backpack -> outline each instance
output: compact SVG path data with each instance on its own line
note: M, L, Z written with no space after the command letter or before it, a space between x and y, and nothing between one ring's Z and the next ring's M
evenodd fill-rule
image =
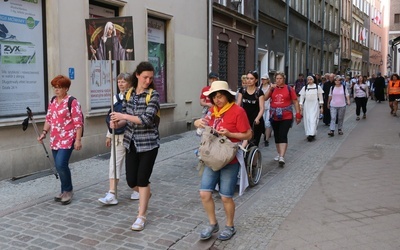
M312 89L316 89L317 91L317 99L319 103L318 90L318 86L320 85L316 84L316 88L311 88L308 90ZM307 83L305 86L305 94L307 90L308 85ZM306 99L306 94L304 96L304 103Z
M159 125L161 116L160 111L159 109L158 111L155 118L154 117L154 122L158 128ZM151 98L151 93L152 95L153 89L151 88L149 88L149 93L147 94L145 100L147 106ZM130 99L133 89L133 87L129 89L126 94L126 100L128 101Z
M292 97L291 87L288 85L286 85L289 92L290 97ZM275 88L274 88L272 89L271 90L271 94L270 94L272 97L272 94Z
M122 102L124 102L120 99L119 94L116 94L117 101L113 106L113 111L116 112L122 112L122 107L123 109ZM106 122L109 132L112 133L112 129L110 127L110 119L111 107L106 117ZM118 128L114 129L114 133L117 134L124 134L125 129L126 125L125 126Z
M71 108L73 100L77 99L76 98L72 96L70 96L68 100L68 109L72 117L71 111ZM81 137L83 137L84 129L84 116L82 111L82 130ZM56 97L57 96L53 96L51 99L51 102L49 103L53 103L53 102Z

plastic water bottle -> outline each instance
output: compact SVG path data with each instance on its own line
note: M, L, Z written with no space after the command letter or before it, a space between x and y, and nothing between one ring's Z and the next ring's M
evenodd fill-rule
M207 122L208 124L208 122L211 118L211 113L209 110L204 118L201 119L205 119ZM197 128L196 133L198 136L201 136L204 130L204 128Z

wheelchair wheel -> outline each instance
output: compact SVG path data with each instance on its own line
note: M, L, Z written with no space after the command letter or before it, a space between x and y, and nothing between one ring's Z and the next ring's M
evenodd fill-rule
M258 184L259 181L262 173L262 158L261 153L258 148L258 147L254 146L252 147L251 147L247 153L246 162L246 168L248 176L249 184L252 187Z

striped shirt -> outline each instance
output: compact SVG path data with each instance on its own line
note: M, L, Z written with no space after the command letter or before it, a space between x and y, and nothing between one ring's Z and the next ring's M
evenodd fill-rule
M158 127L155 123L155 118L160 107L159 100L159 93L155 90L152 91L151 97L148 104L146 104L146 97L149 92L148 88L143 92L137 96L134 88L132 94L129 100L123 100L123 111L121 112L131 115L138 116L142 124L135 124L127 120L127 124L124 135L124 147L129 151L131 150L130 146L133 140L133 142L137 152L146 152L159 147L159 134Z

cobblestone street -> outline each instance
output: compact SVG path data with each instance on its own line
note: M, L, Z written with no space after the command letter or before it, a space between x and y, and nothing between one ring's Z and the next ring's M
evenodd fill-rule
M74 202L64 207L52 199L59 185L58 181L51 175L16 181L0 181L2 203L0 207L0 249L400 249L400 220L399 183L394 180L400 180L399 155L394 153L399 150L399 118L389 117L387 105L369 102L368 120L355 121L354 103L347 109L343 136L327 137L328 128L320 123L316 142L306 142L303 125L294 126L289 133L289 148L285 158L286 162L285 169L278 168L272 157L277 153L272 139L269 148L260 147L263 155L264 175L256 187L247 189L243 196L234 197L237 208L235 219L236 234L231 240L223 242L213 238L206 241L198 241L198 233L207 222L198 193L199 178L196 168L197 162L193 152L200 141L193 131L163 139L156 165L151 180L152 195L147 216L148 220L145 230L138 232L130 231L139 203L129 199L130 191L124 182L120 183L118 191L119 204L115 206L102 206L97 200L107 191L108 155L96 157L71 164L75 189ZM224 226L224 213L220 198L215 194L219 223Z

